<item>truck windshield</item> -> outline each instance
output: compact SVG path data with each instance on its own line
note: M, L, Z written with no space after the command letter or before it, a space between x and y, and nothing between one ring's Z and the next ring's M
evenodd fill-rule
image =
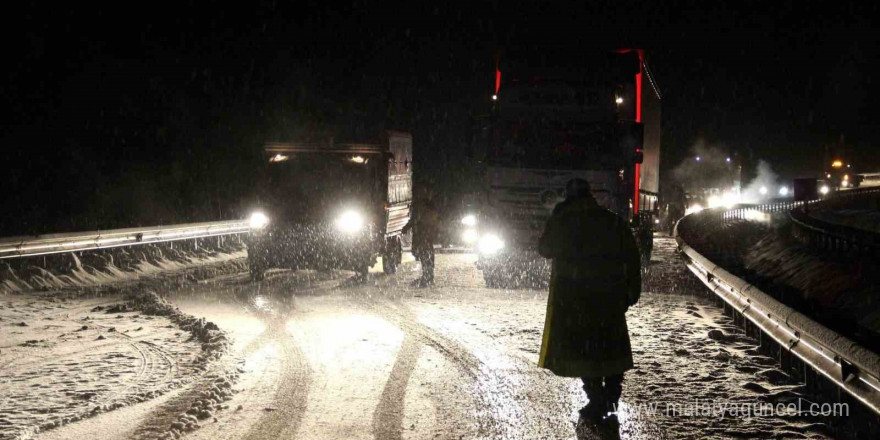
M492 165L526 168L555 169L619 170L626 161L622 149L618 144L617 121L635 119L635 74L640 72L638 57L634 54L603 53L574 57L542 51L527 57L510 56L511 60L528 59L529 63L514 61L500 69L510 72L501 83L493 102L493 117L489 133L490 138L487 161Z
M615 126L612 121L591 123L555 118L552 114L544 115L535 114L533 117L502 120L497 123L493 131L494 144L489 153L488 161L491 165L530 168L616 170L621 166L621 158L615 134Z
M357 206L364 207L374 204L381 190L377 186L380 181L377 177L381 158L377 155L366 155L362 156L331 153L304 153L291 155L282 161L270 162L263 195L268 204L281 210L288 219L305 219L328 216L328 211L338 210L342 206Z

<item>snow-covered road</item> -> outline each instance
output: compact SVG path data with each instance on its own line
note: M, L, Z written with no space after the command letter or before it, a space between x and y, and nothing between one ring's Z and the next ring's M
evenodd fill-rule
M390 278L375 272L367 285L355 285L346 273L272 272L263 283L250 283L244 275L222 277L171 293L170 299L185 312L215 322L235 338L231 362L238 362L243 372L228 410L218 412L185 438L212 439L321 439L598 438L598 434L579 424L577 410L587 402L577 380L557 378L536 367L547 296L545 290L502 290L485 288L472 254L439 254L436 286L426 290L409 286L419 273L413 264ZM620 438L826 438L822 419L797 416L741 416L727 407L720 413L690 414L693 405L751 404L797 400L799 390L769 359L758 354L755 341L745 337L707 298L689 294L696 288L674 253L674 241L659 237L642 301L628 312L636 368L627 374L622 401ZM165 418L200 393L196 384L156 400L69 425L40 436L46 439L77 438L117 439L161 436Z
M200 344L166 317L146 315L136 310L128 310L119 294L86 299L30 295L6 297L0 306L0 327L3 331L0 343L0 439L27 438L40 427L46 429L148 400L186 383L196 376L201 352Z

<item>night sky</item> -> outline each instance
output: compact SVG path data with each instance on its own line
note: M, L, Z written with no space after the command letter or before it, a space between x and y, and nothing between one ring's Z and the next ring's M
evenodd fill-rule
M383 127L413 131L422 178L440 186L456 181L472 159L468 151L475 116L481 112L492 83L493 53L528 45L555 47L573 58L590 49L645 48L663 94L663 166L668 170L689 156L698 141L738 155L748 167L765 159L784 177L820 174L828 146L839 148L862 170L880 171L880 159L874 141L880 87L869 68L877 63L879 42L873 18L879 15L875 2L729 2L730 6L670 6L663 2L519 2L467 2L455 7L413 1L403 6L382 2L244 2L237 6L192 2L123 4L110 7L30 4L6 12L4 81L0 82L0 98L6 104L0 136L8 170L1 181L6 211L0 220L0 235L240 217L247 208L260 147L265 140L372 139Z

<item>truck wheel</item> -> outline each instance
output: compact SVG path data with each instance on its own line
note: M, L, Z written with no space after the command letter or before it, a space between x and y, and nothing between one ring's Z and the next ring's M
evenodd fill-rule
M402 261L402 249L399 237L395 237L390 239L386 247L386 251L383 255L383 269L384 273L390 275L395 274Z

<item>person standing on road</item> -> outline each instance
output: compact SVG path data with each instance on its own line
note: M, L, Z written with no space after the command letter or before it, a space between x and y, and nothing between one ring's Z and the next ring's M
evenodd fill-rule
M435 255L433 245L437 241L440 224L439 214L435 205L430 191L426 191L424 196L419 202L414 204L413 210L410 220L403 228L402 233L408 233L411 229L413 232L412 251L415 258L420 262L422 269L422 277L416 282L419 287L426 287L434 283L434 265Z
M558 376L582 378L589 403L579 411L587 422L599 422L610 412L614 411L621 395L624 372L634 367L625 314L628 308L638 302L641 286L640 255L630 228L624 220L599 205L591 193L589 183L581 179L573 179L566 184L566 199L556 206L540 239L538 250L543 257L553 260L547 311L539 363L540 367L548 369Z

